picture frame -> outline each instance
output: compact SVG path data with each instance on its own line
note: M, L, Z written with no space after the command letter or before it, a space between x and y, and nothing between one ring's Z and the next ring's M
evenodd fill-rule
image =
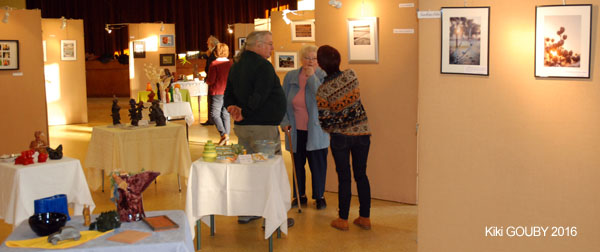
M77 52L77 45L76 40L61 40L61 60L66 61L73 61L77 59L76 50Z
M145 41L141 40L135 40L137 41L133 41L133 58L145 58L146 56L145 45Z
M159 47L173 47L175 46L174 41L174 35L170 34L166 35L159 35Z
M160 54L160 60L159 65L162 66L175 66L176 58L175 59L175 54Z
M315 21L313 18L312 20L308 20L294 21L291 22L291 35L292 33L291 40L293 42L314 42L315 40Z
M378 17L365 17L363 18L351 18L347 19L348 33L348 55L349 63L378 63Z
M238 50L242 48L246 41L246 37L239 37L238 40Z
M298 56L297 52L275 52L274 58L275 60L275 70L278 71L288 71L293 70L298 68Z
M441 61L440 72L443 74L455 74L478 75L489 76L489 42L490 6L483 6L479 7L441 7Z
M0 40L0 70L19 70L19 40Z
M592 8L592 4L580 4L576 5L556 5L536 6L535 47L535 54L534 73L535 77L552 78L590 78L591 68L590 64L591 60Z

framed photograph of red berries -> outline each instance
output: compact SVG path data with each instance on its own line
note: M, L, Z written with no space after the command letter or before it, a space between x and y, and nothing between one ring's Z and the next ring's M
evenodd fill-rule
M441 7L441 22L442 27L441 36L442 40L441 57L441 73L452 74L489 75L489 29L490 7Z
M585 5L562 5L540 6L536 7L535 61L535 77L542 77L590 78L590 73L592 14L592 4Z

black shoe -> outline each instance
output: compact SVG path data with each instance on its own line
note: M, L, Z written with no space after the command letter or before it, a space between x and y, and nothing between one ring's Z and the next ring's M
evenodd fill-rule
M214 125L214 123L209 121L205 122L200 124L204 126Z
M246 224L254 220L261 218L260 216L238 216L238 223L241 224Z
M325 209L327 205L326 202L324 198L321 198L316 200L316 207L318 210Z
M300 199L300 204L301 202L302 206L305 206L307 204L307 200L308 201L306 196L301 196ZM297 198L293 198L291 205L292 207L296 207L298 206L298 202Z

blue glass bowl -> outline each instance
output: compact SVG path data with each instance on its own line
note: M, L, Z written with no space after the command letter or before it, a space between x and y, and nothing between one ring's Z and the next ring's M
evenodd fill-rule
M28 221L31 228L38 236L46 236L51 234L57 231L66 224L67 220L67 215L60 213L38 213L31 216Z

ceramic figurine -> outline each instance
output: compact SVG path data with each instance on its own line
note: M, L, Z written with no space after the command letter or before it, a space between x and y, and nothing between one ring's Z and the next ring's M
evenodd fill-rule
M138 103L136 108L137 116L138 121L141 121L143 117L143 116L142 112L145 107L144 106L143 102L140 100Z
M213 162L216 160L217 156L216 147L212 141L213 140L208 140L205 145L204 148L204 150L202 156L204 161L207 162Z
M117 125L120 124L120 115L119 110L120 112L120 106L118 106L118 99L113 94L113 99L112 110L111 108L112 114L111 114L113 121L113 125Z
M160 84L158 83L156 83L157 89L157 99L160 100L161 100L163 96L162 97L161 87L160 89Z
M51 149L53 148L47 147L46 149L49 155L49 158L53 160L57 160L62 158L63 154L62 149L62 144L55 149Z
M118 195L116 195L117 212L118 212L121 222L125 222L138 221L144 218L145 216L142 199L142 193L160 173L157 172L146 171L141 173L133 175L121 175L113 174L112 176L116 185Z
M33 164L34 162L33 156L35 152L34 150L29 150L21 152L21 155L15 159L15 165L18 164L26 165Z
M154 100L154 98L156 94L151 90L150 91L149 95L148 93L148 98L147 102L148 102L152 103Z
M174 90L173 89L172 83L173 79L171 79L171 83L169 84L167 88L168 88L170 96L170 102L174 102L173 95Z
M152 105L148 108L149 110L149 117L150 122L155 122L156 120L155 115L156 117L156 112L154 110L158 104L159 101L158 100L154 100L152 103Z
M175 88L174 91L173 98L174 102L182 102L182 96L179 88Z
M151 116L151 122L153 119L156 123L156 126L165 126L166 124L166 119L162 110L160 107L159 103L158 101L154 101L151 108L151 113L150 118Z
M137 114L136 103L134 99L130 99L129 103L130 105L129 114L131 121L131 125L134 126L138 126L138 118Z
M90 224L89 230L96 230L96 229L101 232L105 232L112 229L119 228L121 225L117 211L112 211L102 212L96 219L96 221Z
M48 153L39 153L38 157L37 158L37 162L40 163L46 162L48 158Z
M152 91L153 90L151 85L149 81L146 86L146 91Z
M84 220L84 226L89 226L91 223L90 206L88 205L84 205L84 208L82 213Z
M41 131L37 131L34 133L35 139L35 140L31 142L29 148L40 153L47 153L46 148L48 145L45 141L45 140L41 139L46 135Z

